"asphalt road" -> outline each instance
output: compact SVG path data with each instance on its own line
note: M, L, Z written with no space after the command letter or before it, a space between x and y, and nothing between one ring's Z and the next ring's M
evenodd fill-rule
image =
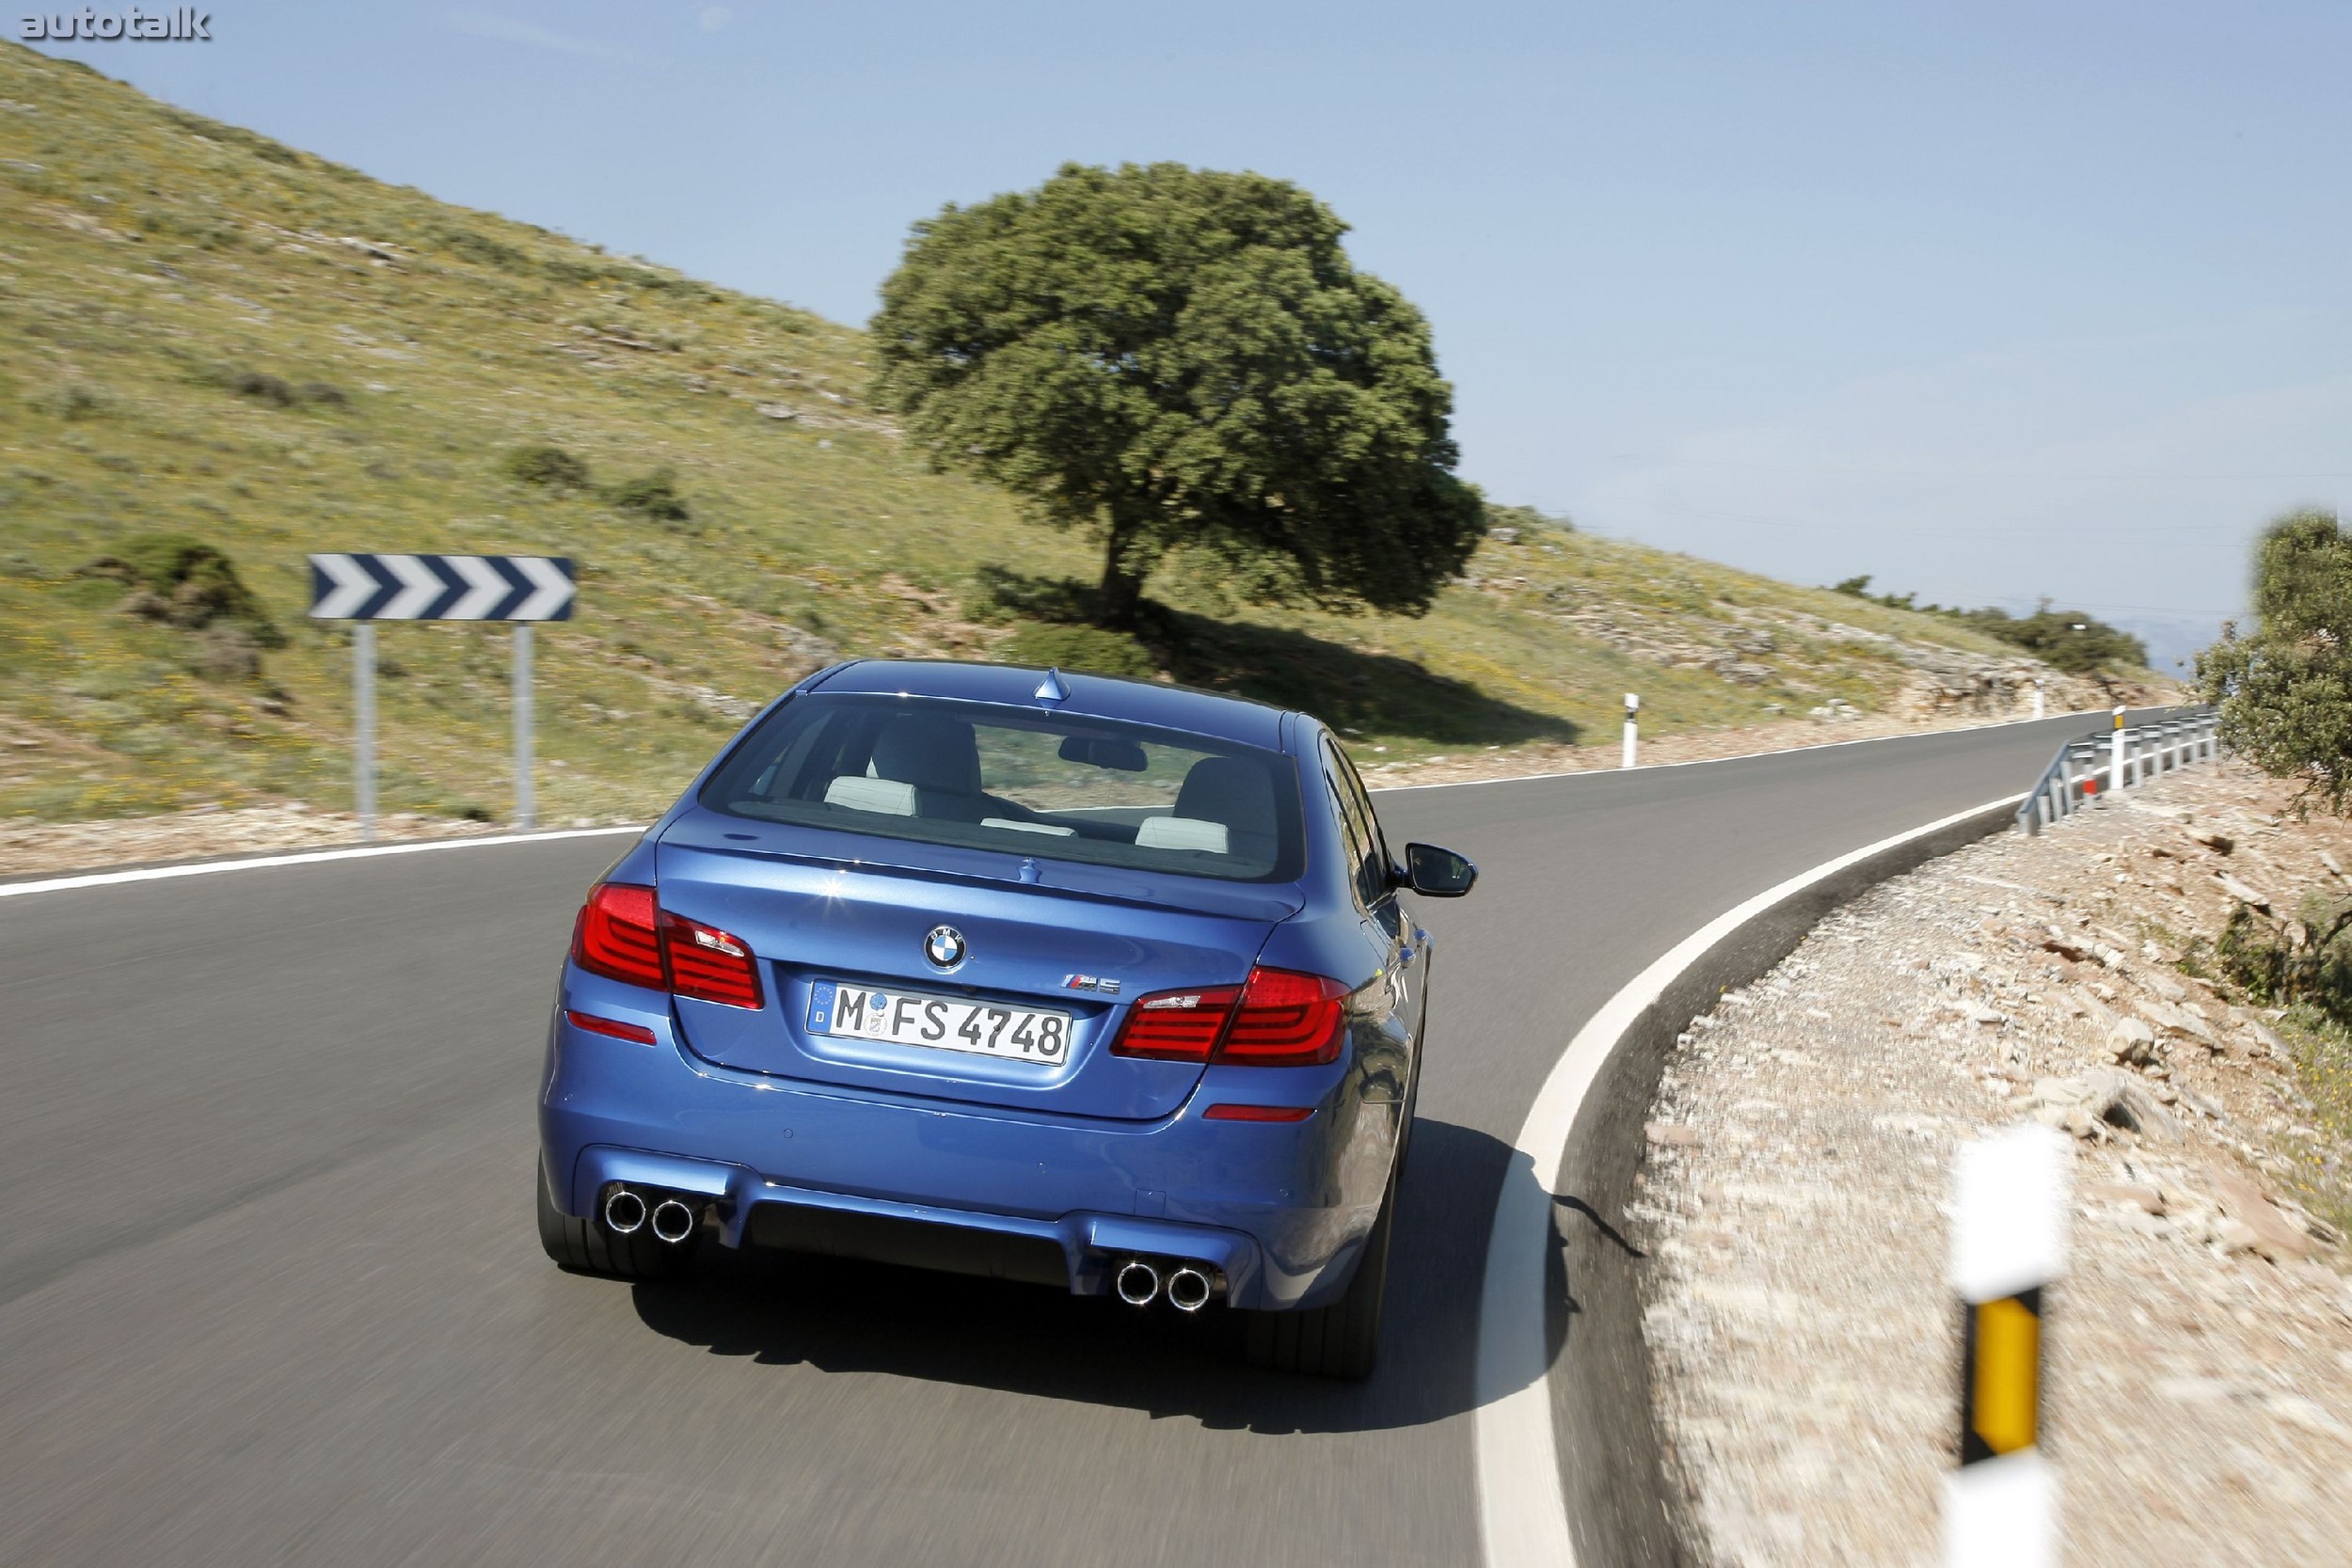
M0 1560L12 1564L916 1563L1470 1562L1477 1554L1470 1412L1476 1304L1489 1213L1510 1140L1552 1061L1581 1021L1655 956L1741 898L1841 851L2027 785L2076 719L1677 768L1386 794L1388 832L1459 847L1486 868L1472 899L1421 910L1438 940L1431 1043L1379 1374L1361 1387L1293 1380L1235 1366L1221 1325L1005 1286L866 1266L719 1259L690 1284L644 1286L561 1274L541 1255L532 1223L532 1102L546 1006L578 897L626 840L569 839L0 898Z

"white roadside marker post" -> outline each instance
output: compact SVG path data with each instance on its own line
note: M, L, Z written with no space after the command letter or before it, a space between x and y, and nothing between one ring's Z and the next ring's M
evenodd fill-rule
M1628 692L1625 697L1625 714L1622 736L1621 768L1629 769L1636 767L1638 736L1638 712L1640 701L1638 694Z
M2125 786L2126 752L2125 707L2119 704L2112 711L2112 725L2108 789L2119 794Z
M1950 1276L1963 1314L1960 1465L1945 1478L1946 1568L2054 1568L2058 1560L2057 1475L2040 1447L2045 1289L2064 1274L2070 1148L2057 1131L2031 1123L1962 1145L1956 1161Z
M2045 717L2045 694L2042 678L2035 677L2032 698L2032 718L2038 721Z

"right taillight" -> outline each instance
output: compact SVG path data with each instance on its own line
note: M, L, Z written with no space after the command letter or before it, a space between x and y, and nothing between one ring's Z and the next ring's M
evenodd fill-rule
M754 1009L762 1006L763 996L755 956L739 937L659 909L654 889L643 885L608 883L596 886L576 920L572 960L588 973L687 998Z
M1232 1065L1302 1066L1326 1064L1337 1059L1343 1038L1348 989L1339 980L1262 966L1254 968L1244 985L1152 993L1136 1000L1110 1050L1118 1055Z
M1332 978L1258 966L1251 972L1231 1025L1215 1056L1217 1062L1236 1065L1299 1066L1326 1064L1337 1059L1343 1039L1348 988Z

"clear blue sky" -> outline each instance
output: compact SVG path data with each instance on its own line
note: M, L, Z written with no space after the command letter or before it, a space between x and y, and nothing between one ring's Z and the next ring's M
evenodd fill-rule
M1286 176L1315 191L1353 225L1352 252L1425 309L1456 393L1466 470L1496 498L1570 514L1581 525L1817 583L1861 572L1935 599L2026 607L2042 593L2150 633L2165 664L2243 602L2247 541L2268 515L2301 501L2343 507L2352 486L2352 6L2323 3L1744 4L1030 3L485 0L478 6L221 0L209 44L54 44L161 96L454 201L496 210L859 323L912 221L946 203L1036 183L1062 161L1172 160Z

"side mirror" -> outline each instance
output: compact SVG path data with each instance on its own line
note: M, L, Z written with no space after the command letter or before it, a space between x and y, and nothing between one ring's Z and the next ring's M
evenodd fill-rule
M1479 874L1476 865L1455 851L1422 843L1408 843L1405 848L1405 885L1416 892L1432 897L1458 897L1470 893Z

